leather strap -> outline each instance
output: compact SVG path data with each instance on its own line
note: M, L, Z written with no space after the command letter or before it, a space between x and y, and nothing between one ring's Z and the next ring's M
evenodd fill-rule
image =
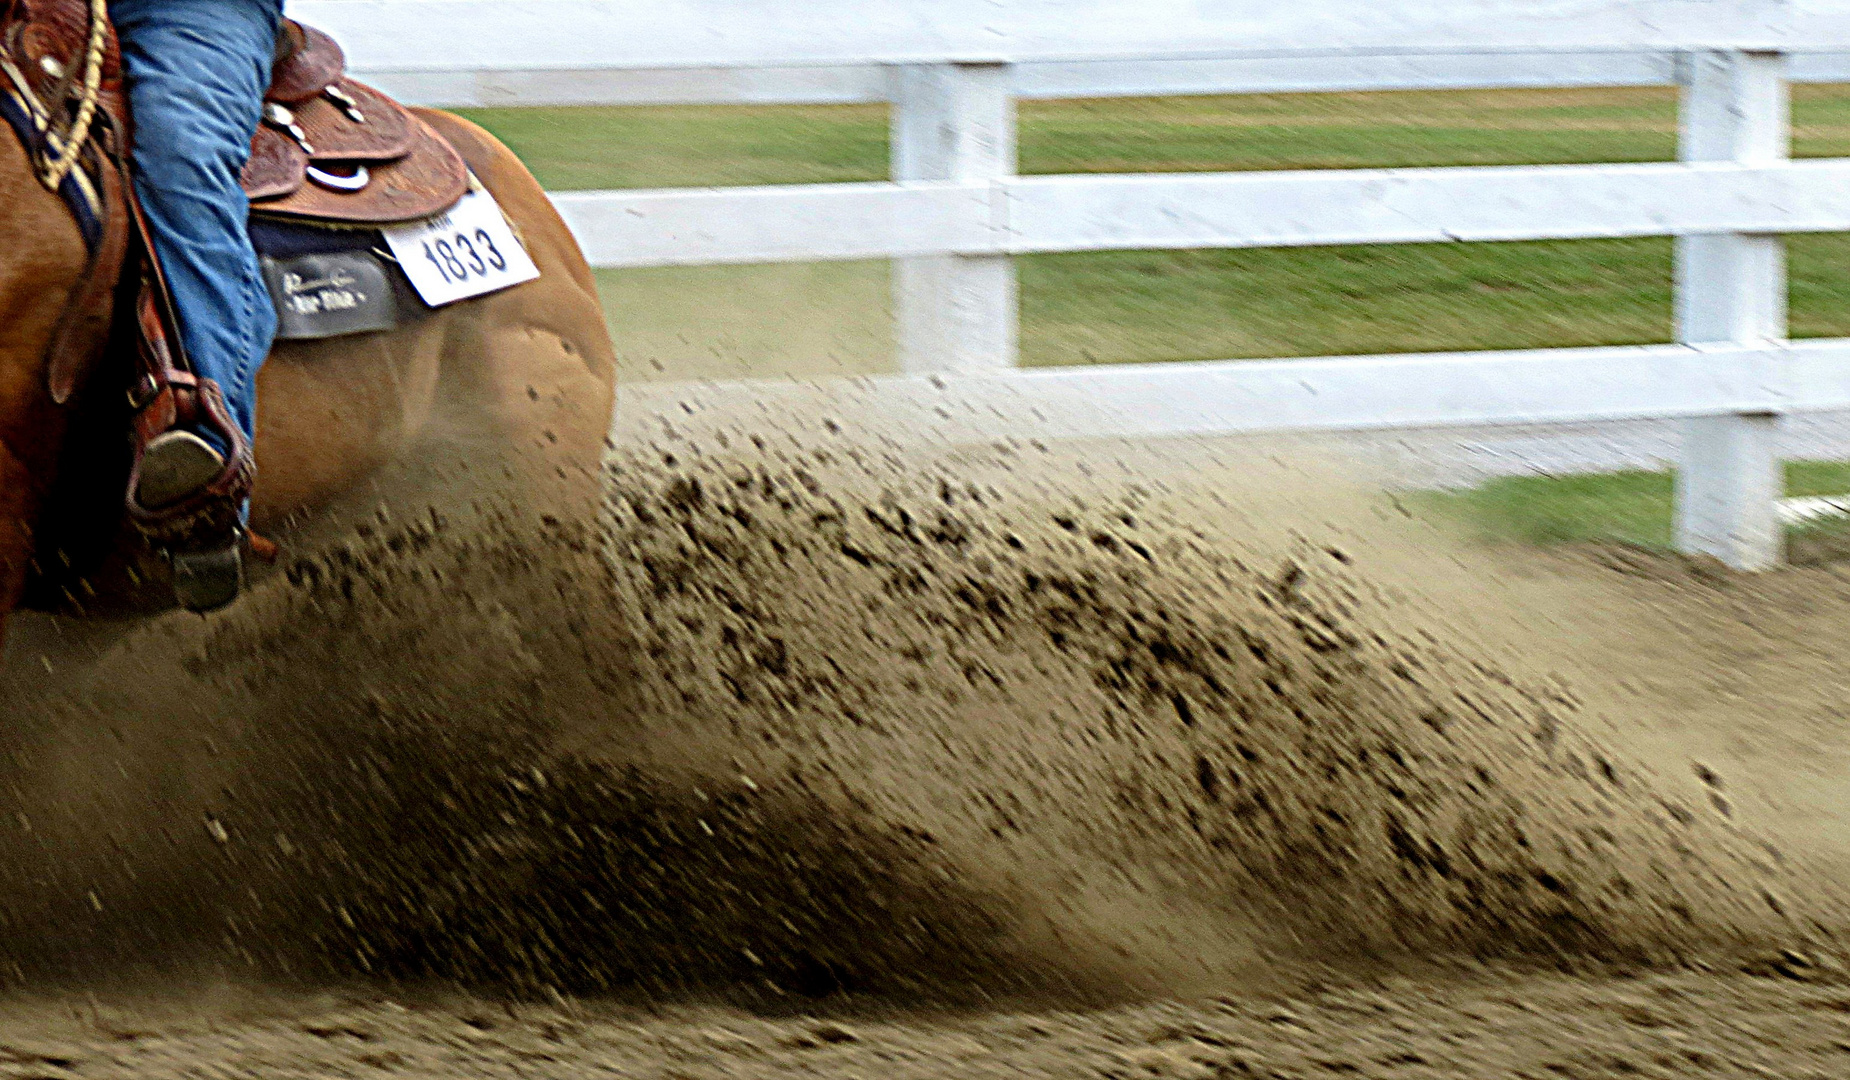
M172 296L154 245L152 230L143 207L131 184L126 192L131 218L139 248L142 291L152 295L138 297L137 318L142 320L142 330L158 329L162 334L165 352L164 361L172 368L190 370L191 366L186 357L177 330L179 323ZM156 322L150 323L143 319L142 308L148 301L154 305L153 316ZM144 367L151 359L144 356Z
M131 229L126 166L113 152L96 172L101 190L103 229L101 240L91 253L85 273L68 295L48 350L48 388L55 403L62 405L69 401L106 346L115 314L115 295L126 259Z

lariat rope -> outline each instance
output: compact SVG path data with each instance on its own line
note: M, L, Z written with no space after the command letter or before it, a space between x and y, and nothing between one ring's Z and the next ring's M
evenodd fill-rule
M78 162L88 138L99 105L101 80L107 44L108 23L107 0L90 0L89 37L85 52L82 94L76 115L64 138L64 145L58 154L44 163L39 172L40 182L49 190L56 192Z

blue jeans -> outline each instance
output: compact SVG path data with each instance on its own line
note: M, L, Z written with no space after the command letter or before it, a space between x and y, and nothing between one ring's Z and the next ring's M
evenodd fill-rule
M109 7L120 38L135 135L133 154L136 186L177 311L181 340L197 375L217 381L233 416L248 437L254 436L255 380L276 333L276 315L248 235L249 204L238 183L268 88L283 0L111 0Z

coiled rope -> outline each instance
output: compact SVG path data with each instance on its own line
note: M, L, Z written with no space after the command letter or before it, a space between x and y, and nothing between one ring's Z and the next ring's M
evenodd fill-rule
M106 53L108 27L107 0L90 0L89 37L85 53L81 97L76 115L64 138L64 144L58 153L43 162L39 171L40 182L55 194L78 161L88 138L99 104L103 67Z

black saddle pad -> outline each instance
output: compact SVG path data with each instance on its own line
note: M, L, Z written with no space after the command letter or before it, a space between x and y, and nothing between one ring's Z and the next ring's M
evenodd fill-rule
M379 231L367 229L327 228L257 216L250 218L250 235L278 314L279 340L310 340L388 330L434 310L422 301L391 255Z

